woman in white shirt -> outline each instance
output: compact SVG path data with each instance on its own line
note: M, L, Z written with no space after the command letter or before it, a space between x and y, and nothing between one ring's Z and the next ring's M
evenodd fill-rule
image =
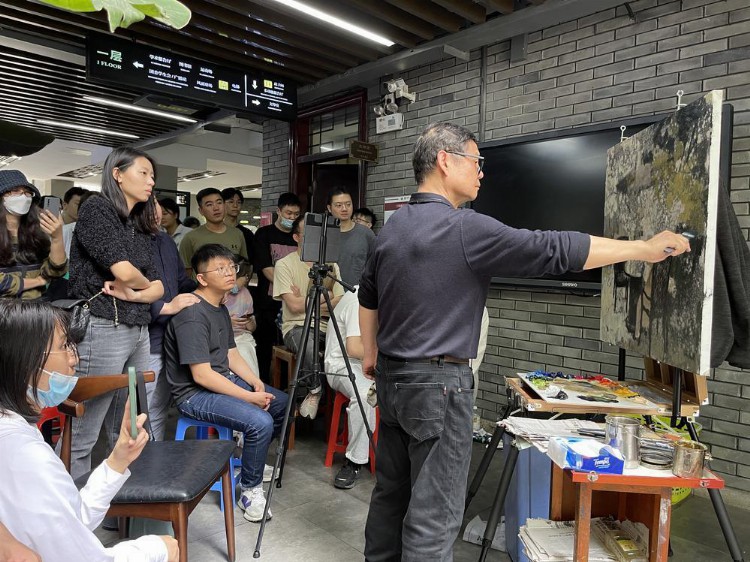
M68 314L43 302L2 299L0 305L0 458L0 521L17 540L35 551L45 562L83 560L88 562L113 561L173 562L178 560L177 542L171 537L146 536L105 548L93 533L105 516L111 500L130 475L127 468L140 454L149 437L143 427L145 413L137 417L138 437L131 439L129 412L127 408L117 443L108 458L92 472L86 486L79 491L61 461L44 441L34 422L42 408L58 405L69 396L77 381L73 374L77 359L76 347L68 335Z

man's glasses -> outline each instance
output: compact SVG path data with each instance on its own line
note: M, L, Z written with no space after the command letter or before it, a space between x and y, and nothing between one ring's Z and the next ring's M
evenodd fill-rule
M213 272L218 272L221 276L235 275L239 272L240 268L239 264L234 264L230 265L222 266L213 270L209 270L202 272L198 273L205 274Z
M447 153L462 156L464 157L476 159L477 163L477 175L481 174L484 163L485 158L482 156L456 151L446 150Z

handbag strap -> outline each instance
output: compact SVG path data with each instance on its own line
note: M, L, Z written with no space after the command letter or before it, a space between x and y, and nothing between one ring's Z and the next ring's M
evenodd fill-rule
M138 406L137 411L140 413L146 413L147 418L144 424L144 428L149 435L151 441L155 440L153 434L151 427L147 401L147 396L144 375L142 371L137 371L136 375L137 397Z

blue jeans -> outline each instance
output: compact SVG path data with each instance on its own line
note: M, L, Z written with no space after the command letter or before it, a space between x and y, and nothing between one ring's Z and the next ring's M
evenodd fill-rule
M376 485L373 492L365 532L365 557L367 562L449 562L453 560L452 549L462 522L472 442L472 372L468 365L431 362L412 362L393 360L378 355L377 391L380 414L379 436L376 453Z
M288 398L286 393L266 385L265 391L277 397L271 401L268 411L234 397L205 390L200 390L181 403L177 407L181 415L203 421L215 423L244 433L244 442L241 460L242 466L239 482L243 491L257 486L262 483L264 467L268 449L273 438L279 435L284 418ZM232 373L227 379L246 390L253 391L253 387L236 375Z
M134 366L137 371L146 371L149 364L149 338L147 326L130 326L123 324L115 325L113 321L97 317L92 315L84 339L78 344L79 362L76 369L76 375L83 377L94 375L111 375L127 372L129 366ZM87 400L83 417L72 418L71 476L76 479L91 470L91 453L98 439L104 423L108 440L108 452L112 450L119 436L128 389L124 388ZM61 443L61 439L58 443L58 452Z

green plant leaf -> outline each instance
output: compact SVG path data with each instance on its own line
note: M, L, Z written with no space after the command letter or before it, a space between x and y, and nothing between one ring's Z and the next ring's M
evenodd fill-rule
M181 29L189 23L192 13L186 6L177 0L39 0L42 2L68 11L79 12L88 12L99 11L103 9L107 11L110 31L114 32L118 27L126 28L132 24L141 21L148 16L174 28Z
M94 2L91 0L40 0L41 2L64 10L76 12L90 12L97 11L101 8L96 7Z

